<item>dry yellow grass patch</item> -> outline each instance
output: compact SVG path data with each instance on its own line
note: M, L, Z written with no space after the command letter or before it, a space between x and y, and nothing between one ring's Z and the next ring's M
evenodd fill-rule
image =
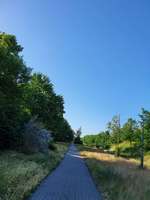
M142 170L138 168L139 162L138 160L132 159L127 160L127 159L122 158L118 158L112 155L104 153L98 152L94 152L87 150L89 151L81 151L81 156L82 156L87 159L86 160L88 166L96 182L99 189L103 191L104 195L104 199L117 200L150 200L150 170L148 169ZM147 166L150 166L150 156L146 156L145 161Z

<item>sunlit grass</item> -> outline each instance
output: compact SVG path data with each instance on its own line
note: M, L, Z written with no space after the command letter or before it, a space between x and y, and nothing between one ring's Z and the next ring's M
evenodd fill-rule
M57 165L63 157L67 149L67 145L65 144L56 144L57 148L57 150L56 151L52 151L47 155L40 153L33 154L29 155L12 151L1 152L0 155L0 200L22 200L31 193L32 190L39 184L41 180L51 172Z
M150 164L150 157L148 154L145 158L145 164L147 168L148 169L142 170L138 168L139 164L139 161L135 159L130 159L118 158L113 155L108 154L99 152L96 152L92 150L83 150L79 153L86 159L86 162L100 191L102 191L104 196L104 199L117 200L149 200L150 198L150 186L149 188L150 180L150 170L149 172Z

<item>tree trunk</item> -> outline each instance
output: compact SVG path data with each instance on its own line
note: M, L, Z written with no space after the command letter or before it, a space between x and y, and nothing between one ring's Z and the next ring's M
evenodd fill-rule
M141 159L140 168L143 169L144 169L144 132L142 129L141 140L141 153L140 151L141 155L139 156L141 156L140 161Z

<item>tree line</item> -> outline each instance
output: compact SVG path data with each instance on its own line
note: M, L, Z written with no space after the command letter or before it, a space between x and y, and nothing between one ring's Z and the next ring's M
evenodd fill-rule
M139 120L137 120L130 118L121 126L120 121L120 116L118 115L114 116L110 122L108 122L106 131L100 132L99 134L93 135L87 135L82 138L83 143L88 146L95 147L99 148L103 150L107 150L111 151L117 155L117 156L121 155L128 156L141 156L141 159L144 152L148 152L150 149L150 111L146 110L143 107L139 116Z
M72 141L74 133L69 123L64 117L65 110L64 109L64 100L63 96L57 94L54 90L54 86L50 80L47 76L41 73L32 73L32 69L27 66L23 58L22 53L23 48L17 41L15 36L8 34L4 33L0 33L0 149L12 148L20 144L23 128L25 123L29 121L32 117L36 117L38 121L42 123L45 128L52 131L53 136L56 141Z

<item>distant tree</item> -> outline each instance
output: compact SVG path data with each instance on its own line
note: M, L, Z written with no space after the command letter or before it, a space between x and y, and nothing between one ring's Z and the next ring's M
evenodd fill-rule
M121 140L121 130L120 121L120 117L121 116L117 115L113 117L111 122L108 123L108 129L110 132L112 139L112 141L115 145L116 143L116 156L119 156L120 154L119 144Z
M104 149L102 150L109 149L110 148L111 140L110 135L108 131L104 131L106 132L102 132L95 136L95 140L96 146L98 148Z
M134 120L131 118L129 118L125 124L123 126L122 130L123 134L123 138L124 140L128 140L132 146L132 142L135 141L136 135L135 134L138 127L136 120Z
M130 152L132 157L133 151L132 143L136 140L137 135L136 135L138 127L136 120L134 120L131 118L129 118L125 124L124 124L122 129L123 137L124 140L128 140L130 143Z
M82 133L81 126L76 132L75 134L74 143L77 144L82 144L81 135Z
M111 137L108 131L103 131L105 132L100 132L99 134L93 135L88 135L84 136L82 140L83 140L83 144L88 146L91 147L95 147L105 150L105 149L109 149L111 144Z
M87 135L83 137L83 143L88 146L92 146L90 147L95 146L96 146L96 135Z
M140 117L140 121L141 129L143 128L144 136L144 143L145 149L150 150L150 111L148 111L143 108L142 108L141 112L139 116Z
M139 124L140 122L141 135L140 146L141 158L141 162L140 167L143 168L144 168L144 156L145 146L148 150L149 149L150 133L150 112L146 110L143 107L142 110L140 114L139 115L140 119Z

